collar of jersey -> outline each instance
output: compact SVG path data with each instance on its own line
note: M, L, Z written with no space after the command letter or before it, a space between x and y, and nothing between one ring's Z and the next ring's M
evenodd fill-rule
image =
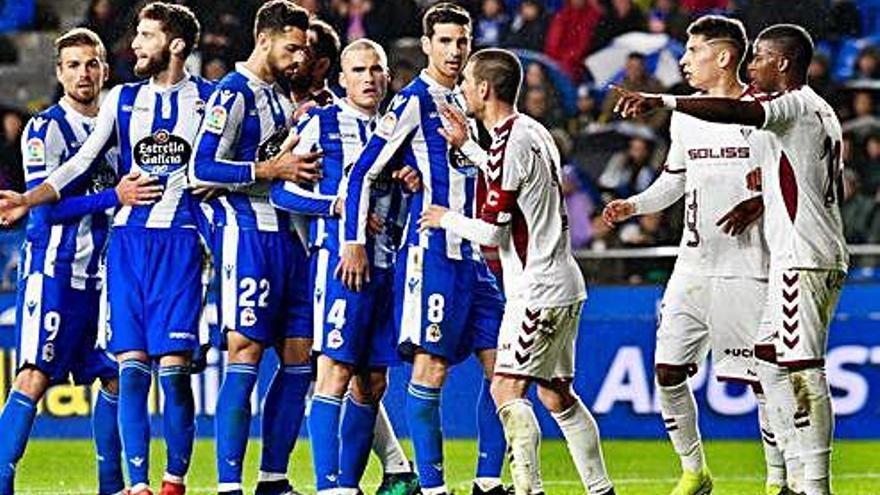
M370 116L361 110L357 108L351 104L344 98L339 98L337 102L339 107L343 113L347 113L354 116L359 119L368 122L377 116Z
M76 120L85 122L91 124L95 122L95 117L88 116L81 113L74 108L62 97L58 102L58 105L63 109L68 120Z
M428 74L427 69L423 69L420 74L420 78L431 88L444 91L451 92L457 92L459 89L457 85L453 88L449 88L441 84L433 78Z
M186 84L191 78L190 74L187 70L183 70L183 77L176 83L172 85L167 87L163 87L155 83L154 79L151 78L148 85L150 89L154 92L159 93L168 93L173 92L178 90Z
M503 128L511 121L519 116L519 112L515 110L512 114L505 118L494 126L491 131L493 137L496 137Z
M269 88L274 86L274 84L263 80L251 71L247 69L244 62L237 62L235 65L235 70L244 76L248 80L261 86Z

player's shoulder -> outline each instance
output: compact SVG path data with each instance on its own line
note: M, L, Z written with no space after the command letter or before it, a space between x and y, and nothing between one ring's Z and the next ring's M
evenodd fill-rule
M225 76L218 82L214 86L215 91L224 91L234 93L247 93L251 92L248 84L249 80L244 74L236 71L232 71Z
M25 127L25 131L24 135L29 138L36 138L45 139L52 126L57 125L66 118L66 110L58 103L57 103L39 112L29 119Z
M217 81L207 79L198 75L191 74L189 77L189 82L196 87L197 90L202 99L206 99L213 91L217 85Z
M506 141L508 146L519 147L530 147L532 143L539 141L547 141L554 142L550 132L543 124L526 114L518 113L495 130L500 140Z

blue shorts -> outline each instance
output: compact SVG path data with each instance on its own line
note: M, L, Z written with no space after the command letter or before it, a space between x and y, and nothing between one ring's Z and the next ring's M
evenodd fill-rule
M271 347L285 338L312 338L312 317L311 298L309 294L309 262L304 248L294 232L265 232L254 230L244 230L233 227L223 227L216 230L213 249L219 284L219 305L220 327L225 331L233 330L252 340Z
M400 354L409 360L417 349L446 359L449 364L456 364L467 358L471 353L486 349L495 349L504 308L504 299L491 272L482 260L452 260L441 254L416 246L410 246L403 250L397 264L395 318L400 330Z
M194 351L199 347L199 321L202 305L202 284L201 280L203 252L196 229L151 229L131 227L116 227L111 234L107 256L108 294L110 317L110 330L108 334L108 349L115 354L133 350L144 351L151 357Z
M383 368L400 364L397 349L397 334L391 314L392 310L394 277L392 269L371 268L370 281L361 292L350 291L333 276L340 257L325 248L312 253L314 324L314 350L335 360L362 368Z
M68 383L71 374L75 384L91 384L96 378L111 378L117 376L118 370L115 360L102 349L95 348L98 326L100 291L75 289L55 278L36 273L25 276L19 282L17 300L16 329L18 364L19 369L33 367L48 375L51 384Z

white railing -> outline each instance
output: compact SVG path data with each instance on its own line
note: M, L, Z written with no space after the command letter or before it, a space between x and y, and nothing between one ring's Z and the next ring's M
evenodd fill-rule
M617 248L601 250L596 250L584 249L575 251L574 256L579 260L600 259L623 259L646 258L669 258L676 257L680 246L660 246L658 247L636 248ZM849 251L852 256L865 256L880 255L880 244L860 244L858 245L849 245Z

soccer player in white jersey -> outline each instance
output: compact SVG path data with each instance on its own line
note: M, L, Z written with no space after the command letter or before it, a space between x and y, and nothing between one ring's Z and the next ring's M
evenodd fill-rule
M433 203L447 205L468 215L473 215L478 169L445 141L440 132L444 125L438 109L446 104L464 105L455 85L470 51L471 21L466 9L446 2L433 5L423 16L422 50L428 57L428 67L396 96L350 173L343 216L344 244L337 273L348 287L359 291L368 278L369 262L365 246L370 184L393 159L418 170L424 188L413 196L404 250L396 265L399 290L395 291L395 318L400 328L400 351L413 362L413 371L407 393L407 417L415 448L417 469L424 494L433 495L445 493L440 415L440 395L450 367L475 353L489 376L493 368L497 337L504 300L476 245L449 232L420 233L416 225L421 211ZM479 493L503 491L500 476L505 448L503 431L489 396L488 387L484 387L478 406L478 447L480 452L473 492Z
M120 174L133 171L154 176L162 187L162 197L150 205L122 206L115 215L107 257L107 270L111 333L107 345L120 364L119 424L133 495L151 494L148 477L150 428L147 403L151 380L151 363L157 360L164 397L163 416L168 458L161 491L163 495L183 494L195 433L194 408L189 366L193 352L197 349L202 286L200 278L203 257L190 194L186 189L186 171L194 138L212 85L199 77L188 74L183 65L199 39L199 22L187 7L153 1L139 12L137 32L131 44L137 59L134 73L149 80L113 87L101 107L95 129L76 154L48 176L42 184L23 195L6 194L0 205L2 216L19 215L36 205L55 202L68 195L93 168L96 157L113 144L119 145Z
M242 493L242 469L250 428L250 397L255 386L259 362L266 348L275 349L280 361L263 404L262 420L263 453L257 494L288 494L287 464L303 418L306 393L311 382L311 299L308 294L308 264L304 244L293 230L290 213L275 209L268 200L271 180L301 180L302 174L315 178L318 152L300 156L289 153L294 140L288 137L293 117L292 104L277 82L290 77L308 54L306 32L309 20L307 11L288 0L271 0L258 9L254 27L255 47L246 61L236 64L236 69L219 82L208 104L208 114L196 141L191 177L194 184L231 188L210 203L211 221L215 231L211 248L219 270L221 325L228 355L216 413L218 488L219 493Z
M649 214L666 209L684 195L685 207L684 228L677 262L663 298L655 355L655 371L661 410L667 432L681 460L683 474L672 495L693 495L710 492L713 480L706 464L698 425L696 403L686 378L703 362L710 347L716 376L719 380L744 382L752 386L758 401L760 425L767 464L766 494L777 495L785 489L785 466L767 416L767 405L754 368L752 348L766 297L769 256L760 224L733 237L715 224L738 204L755 196L743 179L751 169L752 154L748 139L755 130L749 127L711 123L675 111L670 126L671 144L663 173L645 192L629 198L611 201L602 213L608 223L622 222L635 215ZM751 91L739 80L738 71L747 49L746 33L741 21L719 16L704 16L690 25L685 53L680 62L688 83L706 96L751 99ZM734 307L730 303L731 297L738 301Z
M770 253L768 294L755 347L758 375L767 397L776 439L787 460L786 449L794 449L803 465L803 487L792 488L810 495L830 494L830 457L833 434L833 415L825 367L828 331L849 263L839 207L842 197L841 128L832 108L807 85L807 72L814 50L811 36L800 26L781 24L764 29L756 38L754 57L749 66L749 74L756 88L772 96L762 101L743 101L719 98L678 98L668 95L646 95L625 91L617 110L627 117L665 106L707 121L755 126L768 132L753 136L757 141L768 141L752 148L755 163L761 166L763 197L750 201L758 209L763 201L765 232ZM741 216L749 210L742 209L734 214Z
M159 194L148 176L128 176L116 184L115 148L96 158L101 162L75 194L55 204L32 209L28 223L26 241L23 246L16 324L17 333L19 370L0 419L0 427L5 439L0 446L0 495L11 495L16 464L24 452L36 411L36 405L51 384L66 383L71 374L75 383L89 385L97 378L101 380L101 388L94 402L93 431L97 454L99 495L121 494L125 488L121 462L121 448L117 420L118 388L118 368L111 355L95 346L98 329L100 287L103 282L100 258L109 232L109 210L120 205L154 200ZM94 124L99 109L98 98L108 74L104 45L95 33L82 27L63 33L55 42L57 61L56 76L64 91L61 101L30 120L22 137L25 179L29 188L37 186L83 143Z
M539 462L540 428L531 403L526 398L530 385L537 382L539 398L560 426L584 486L589 495L612 495L614 490L607 476L600 447L598 430L592 415L572 389L578 324L586 293L583 277L571 253L567 215L561 189L561 167L559 153L549 132L538 122L516 111L516 100L522 78L522 68L515 55L506 50L486 49L474 54L464 71L462 86L468 109L491 130L493 141L487 159L481 166L488 182L487 197L479 219L471 218L440 205L432 205L421 215L420 226L423 230L442 229L482 245L498 246L505 280L506 305L500 332L497 358L492 381L492 391L512 454L511 470L516 495L530 495L543 492ZM447 134L454 145L463 146L467 135L465 120L448 106L444 113L453 125Z

